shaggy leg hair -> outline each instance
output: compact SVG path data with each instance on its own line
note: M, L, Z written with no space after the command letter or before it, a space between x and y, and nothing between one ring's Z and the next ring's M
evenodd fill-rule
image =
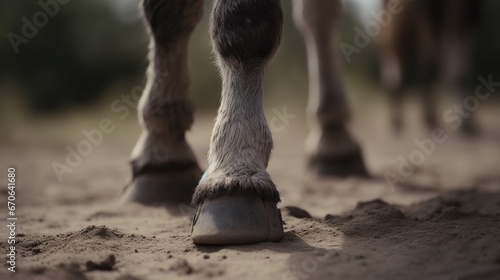
M189 202L192 194L202 174L194 154L185 139L185 133L190 127L193 121L194 110L193 105L188 95L189 79L187 58L189 38L196 25L202 17L203 11L203 0L143 0L142 5L144 16L150 35L150 45L148 77L147 85L139 104L139 116L143 132L132 154L132 161L133 181L131 185L132 190L130 199L146 204L160 204L164 202Z
M279 193L266 170L273 144L271 134L264 115L262 103L265 67L274 54L280 42L283 17L279 0L217 0L214 5L210 29L213 46L222 78L223 86L221 102L212 136L208 158L209 167L197 188L193 198L193 204L198 205L206 200L236 191L247 191L257 194L264 200L279 202Z

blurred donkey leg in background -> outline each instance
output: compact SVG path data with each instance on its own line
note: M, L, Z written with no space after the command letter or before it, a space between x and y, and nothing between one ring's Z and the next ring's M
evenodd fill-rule
M301 31L306 42L309 74L309 95L308 112L311 130L306 144L306 148L309 155L309 167L312 172L319 175L334 176L368 176L364 163L361 148L349 132L347 124L350 118L350 112L345 95L336 48L339 30L338 24L342 14L342 6L340 0L322 1L294 0L294 18L297 26Z
M471 77L473 68L472 59L473 49L475 42L475 33L478 26L481 1L467 0L452 1L444 0L438 1L422 0L407 3L399 13L390 15L392 20L382 28L382 34L379 40L379 55L382 67L382 83L387 93L391 108L391 123L394 130L399 133L403 128L404 109L403 104L405 94L408 84L417 85L421 92L420 98L424 109L424 122L431 131L439 125L439 116L437 111L438 99L436 87L439 81L443 80L460 102L466 97L474 93L470 83L474 82ZM461 128L464 133L469 135L474 133L475 129L472 118L465 118ZM384 8L387 14L391 12L391 0L384 0Z

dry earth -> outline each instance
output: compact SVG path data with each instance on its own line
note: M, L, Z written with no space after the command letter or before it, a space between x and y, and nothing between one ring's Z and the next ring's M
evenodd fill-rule
M136 205L120 205L114 201L128 177L127 159L138 132L137 127L123 124L85 159L72 173L65 174L63 183L58 181L51 167L53 160L64 161L64 143L5 142L0 146L2 175L0 201L7 202L5 171L8 165L16 165L18 172L18 237L16 274L8 273L4 263L0 279L303 279L500 279L500 138L493 133L478 139L464 139L451 132L446 143L436 145L436 151L402 183L392 189L383 177L386 171L397 172L399 154L406 158L417 148L413 141L427 137L428 133L420 131L396 138L378 121L368 126L354 124L356 134L363 144L368 166L374 177L369 179L315 179L303 171L305 128L299 119L292 121L283 132L275 133L276 148L269 169L282 194L282 210L286 231L284 239L278 243L223 247L195 246L189 238L190 222L190 209L184 206L185 216L173 216L163 209L146 208ZM206 156L211 124L211 118L200 118L190 137L201 160ZM4 225L1 230L0 246L5 257L6 231ZM4 206L0 212L0 220L5 221L7 210ZM492 127L497 123L485 120L485 125Z

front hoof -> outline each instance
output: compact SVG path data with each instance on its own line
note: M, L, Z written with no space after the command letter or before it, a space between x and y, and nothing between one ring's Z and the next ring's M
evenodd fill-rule
M235 192L213 199L208 199L199 206L193 221L191 236L194 243L202 245L219 245L242 244L249 244L263 242L276 242L282 239L284 234L283 230L281 214L275 203L268 200L265 201L260 197L253 193L247 192Z
M370 176L365 166L362 155L360 150L355 151L347 154L334 156L326 156L320 155L312 156L309 161L309 170L316 175L330 177L330 176L337 177L358 177L365 178Z
M169 208L175 208L182 204L189 205L195 189L202 175L201 169L197 166L173 172L166 170L163 172L156 171L150 172L145 172L135 176L132 182L126 189L123 195L122 200L126 202L135 202L149 206L165 206Z

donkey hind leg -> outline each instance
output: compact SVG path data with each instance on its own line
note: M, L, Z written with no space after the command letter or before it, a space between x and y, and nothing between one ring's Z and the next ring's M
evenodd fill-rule
M444 73L445 79L458 103L463 103L469 95L473 94L474 92L470 85L472 81L470 80L472 65L471 59L473 48L473 35L465 33L468 35L462 35L462 39L456 34L447 34L443 40L443 50L444 66ZM480 131L472 113L467 112L463 117L460 129L463 135L472 137L480 134Z
M283 17L279 0L256 1L252 0L215 0L211 24L211 38L223 81L222 98L212 136L208 158L209 166L195 192L192 203L198 207L192 226L192 240L198 244L236 244L272 241L279 241L283 235L281 215L276 206L280 199L279 194L266 169L272 148L271 134L264 115L262 103L265 67L274 54L280 42Z
M185 139L185 133L190 127L193 121L194 109L191 101L188 96L189 78L187 60L188 44L190 35L203 14L203 0L188 0L184 1L174 0L143 0L142 4L143 12L150 34L150 45L148 77L148 83L139 104L139 117L143 130L142 134L132 153L132 166L133 180L126 190L125 199L143 204L167 206L173 213L177 212L179 203L189 204L195 188L202 174L194 154Z
M350 115L341 80L341 75L339 70L337 54L333 51L336 47L336 26L341 14L341 4L339 0L324 1L294 0L294 18L297 26L301 31L306 43L308 58L309 80L310 85L308 111L311 121L311 130L306 144L306 148L310 156L309 163L310 170L318 175L333 176L367 176L368 172L365 167L360 147L348 131L347 125Z
M438 73L439 75L437 59L438 58L433 57L429 58L424 58L420 60L422 64L421 68L423 72L421 76L423 80L422 83L422 102L424 114L424 122L428 129L431 131L439 126L437 114L439 98L436 89L437 82L439 79Z
M402 71L402 64L399 58L393 53L385 53L381 55L382 74L382 83L383 87L387 93L387 97L389 106L390 118L391 127L396 134L401 134L403 129L403 103L404 93L402 81L403 72Z

